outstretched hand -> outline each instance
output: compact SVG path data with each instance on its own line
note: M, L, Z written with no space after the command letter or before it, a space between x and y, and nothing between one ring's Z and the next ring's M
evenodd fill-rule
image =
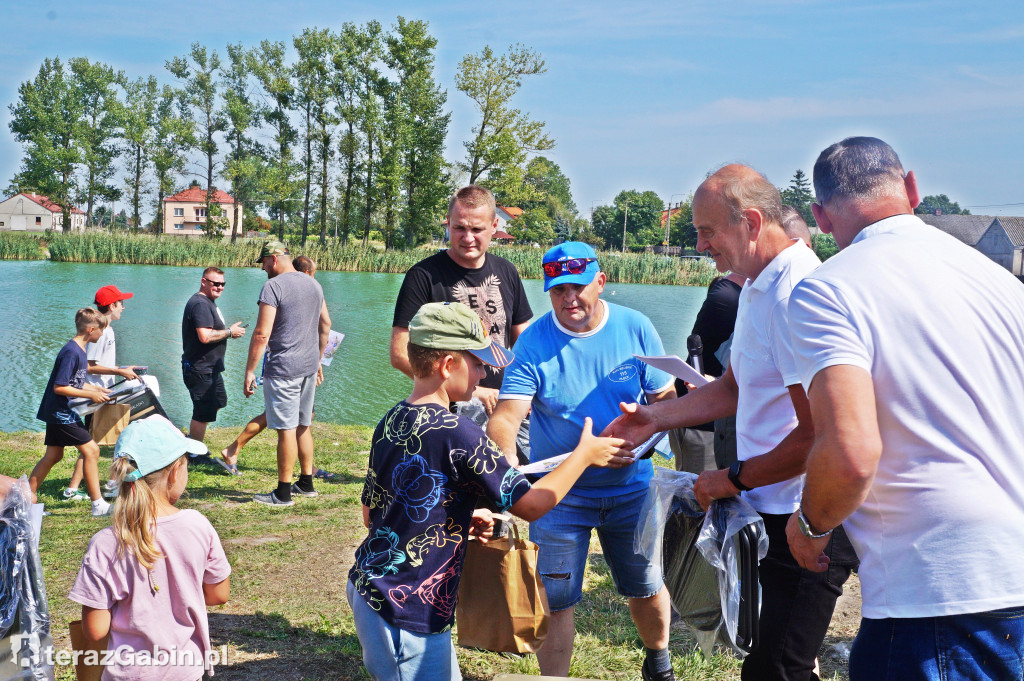
M601 433L601 437L616 437L633 442L643 443L658 431L649 407L635 403L620 402L619 406L622 414L607 425Z
M576 450L582 452L591 466L616 468L628 466L633 463L632 443L620 438L594 436L592 428L593 423L591 418L586 417L580 440Z

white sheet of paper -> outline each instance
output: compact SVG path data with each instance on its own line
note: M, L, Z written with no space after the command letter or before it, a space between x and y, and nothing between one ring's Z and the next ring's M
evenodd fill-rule
M711 381L695 370L681 358L675 355L659 356L645 356L633 355L642 361L656 368L664 371L677 378L681 379L698 387L703 386Z
M332 330L329 333L328 343L325 348L324 353L321 359L321 364L325 366L329 366L333 360L333 357L344 337L345 334Z
M554 469L569 456L569 452L560 455L529 464L518 469L521 473L538 475L547 473ZM634 460L638 459L658 443L667 433L661 432L654 435L642 444L632 450Z

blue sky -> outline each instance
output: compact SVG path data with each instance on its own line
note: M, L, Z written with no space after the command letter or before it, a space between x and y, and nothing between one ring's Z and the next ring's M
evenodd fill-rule
M38 0L5 9L5 40L0 45L0 183L5 185L17 168L22 151L9 134L9 109L21 82L33 78L43 58L84 56L109 63L132 77L152 74L171 83L164 61L186 53L194 40L223 52L227 42L253 45L264 39L289 41L306 26L331 27L375 19L390 27L398 16L427 20L438 41L436 78L448 89L451 118L447 157L457 161L476 118L470 101L453 87L459 58L488 44L499 53L516 41L542 53L549 72L526 81L514 104L545 122L558 146L548 154L570 178L579 211L609 202L621 189L655 190L665 201L686 198L710 169L735 160L753 165L782 187L798 167L809 174L819 150L849 134L876 134L892 144L908 169L915 169L923 194L945 193L977 214L1024 215L1024 2L775 1L633 2L576 1L522 2L374 2L330 1L170 3Z

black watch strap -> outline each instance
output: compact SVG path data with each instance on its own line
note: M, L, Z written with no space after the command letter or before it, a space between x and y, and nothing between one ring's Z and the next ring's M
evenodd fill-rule
M741 482L739 477L742 469L743 461L734 461L728 470L728 478L735 487L741 491L750 491L752 488L745 485Z

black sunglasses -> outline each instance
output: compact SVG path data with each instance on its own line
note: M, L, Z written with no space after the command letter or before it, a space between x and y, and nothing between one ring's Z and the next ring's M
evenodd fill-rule
M543 271L546 277L551 278L558 276L565 273L576 275L583 273L590 262L596 262L597 258L574 258L555 262L543 263Z
M227 283L223 281L219 282L211 280L207 278L203 277L202 279L207 282L212 286L217 287L225 287Z

